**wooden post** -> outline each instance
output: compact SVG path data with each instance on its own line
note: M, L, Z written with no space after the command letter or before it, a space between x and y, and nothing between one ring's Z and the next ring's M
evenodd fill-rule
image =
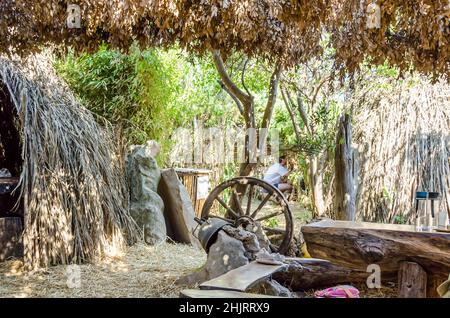
M398 276L399 294L399 298L427 298L427 274L423 268L418 264L414 262L402 262L399 269Z
M427 298L440 298L440 297L437 291L438 286L444 281L434 276L428 275L427 280Z
M21 257L23 254L23 250L22 235L23 229L22 222L20 217L7 217L3 218L0 218L0 261L4 261L10 257Z
M353 173L353 161L352 138L351 117L347 114L345 114L340 117L336 142L335 161L335 201L334 203L337 220L343 220L354 221L356 212L355 201L355 193Z

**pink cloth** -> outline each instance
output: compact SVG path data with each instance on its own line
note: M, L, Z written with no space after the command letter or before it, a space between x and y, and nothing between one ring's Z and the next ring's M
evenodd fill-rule
M314 298L359 298L359 291L355 287L348 285L339 285L315 292L314 296L316 297Z

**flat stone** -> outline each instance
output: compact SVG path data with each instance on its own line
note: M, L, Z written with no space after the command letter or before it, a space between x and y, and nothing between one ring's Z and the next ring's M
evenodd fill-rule
M293 298L294 296L292 292L287 288L283 286L275 280L269 279L260 282L253 287L251 287L247 292L254 293L268 295L272 296L285 297Z
M248 264L230 271L223 275L205 282L200 285L200 289L214 289L231 290L243 292L247 291L251 286L267 278L274 273L282 269L285 265L270 265L260 264L256 262L252 262Z

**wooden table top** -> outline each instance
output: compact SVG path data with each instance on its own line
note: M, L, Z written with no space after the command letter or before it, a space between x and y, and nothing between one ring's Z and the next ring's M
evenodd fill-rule
M304 225L306 227L317 227L330 228L353 229L362 229L373 230L386 231L407 232L411 232L419 234L431 234L450 235L450 234L445 232L431 231L417 231L415 225L393 224L389 224L369 222L338 221L338 220L325 219L317 222Z

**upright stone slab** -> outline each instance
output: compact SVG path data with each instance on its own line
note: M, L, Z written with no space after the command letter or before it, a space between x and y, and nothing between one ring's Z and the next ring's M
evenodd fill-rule
M157 189L161 174L155 159L150 155L154 152L148 144L143 146L133 146L130 154L127 159L127 172L130 188L130 213L141 229L143 229L145 242L153 245L165 241L167 235L166 226L163 213L164 207L164 202L158 194Z
M197 239L193 234L194 230L197 225L194 219L195 213L190 197L186 189L180 181L174 169L166 169L161 171L161 180L159 184L158 191L159 195L163 198L165 207L164 210L164 216L167 224L168 236L176 242L191 244L195 246L201 247Z

